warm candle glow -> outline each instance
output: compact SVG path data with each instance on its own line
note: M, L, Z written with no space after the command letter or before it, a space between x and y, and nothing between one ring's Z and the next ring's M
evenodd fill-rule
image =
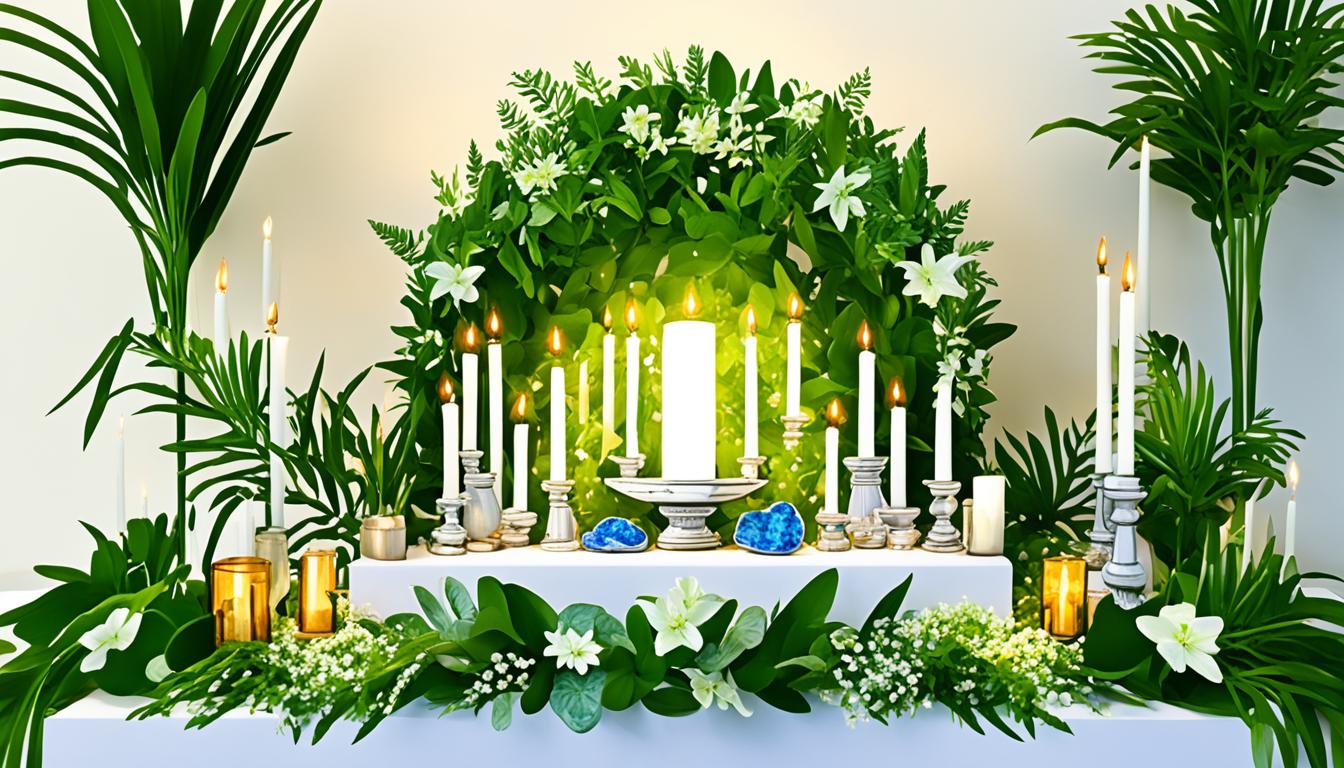
M561 331L558 326L552 326L548 335L547 344L549 353L556 356L560 354L563 348L563 336Z
M1106 275L1108 262L1106 238L1104 236L1100 238L1097 254L1096 262L1100 275Z
M525 421L527 409L527 397L526 393L520 393L510 413L511 419L514 423L521 423Z
M601 323L605 331L610 332L613 325L613 317L609 307L605 306L603 308L603 313Z
M1287 475L1290 493L1295 497L1299 481L1299 468L1294 458L1290 463Z
M1080 557L1060 556L1043 559L1042 592L1042 627L1056 639L1067 641L1075 639L1086 631L1087 617L1086 592L1086 562Z
M837 428L845 421L845 412L840 400L837 398L830 401L825 410L825 417L829 427L833 427Z
M266 320L267 332L272 335L276 333L276 326L278 323L278 306L276 302L272 302L268 308Z
M229 280L227 260L221 257L216 276L216 283L217 291L222 294L227 292Z
M685 296L684 305L685 317L688 319L693 319L697 317L701 311L702 305L693 283L688 283Z
M746 310L746 324L748 333L754 335L757 330L757 320L754 308L755 307L749 304Z
M1130 253L1126 252L1122 270L1121 286L1123 291L1133 292L1135 288L1136 277L1134 264Z
M264 239L268 241L271 240L273 223L271 218L269 215L263 223L262 229L263 231Z
M796 292L791 294L788 300L787 311L787 315L790 321L797 322L801 319L804 309L803 303L799 295Z
M869 325L865 319L861 324L857 336L859 345L861 349L867 351L872 349L872 333Z
M463 341L464 351L468 353L476 353L479 343L479 332L476 326L472 322L466 329L463 335Z
M904 388L899 377L893 377L890 381L887 396L888 408L905 407L907 401Z
M446 373L442 373L438 381L437 390L441 403L451 403L455 398L455 391L451 380Z
M625 312L625 321L628 331L633 334L638 328L638 309L635 301L633 298L627 301Z
M502 322L496 307L492 307L487 316L486 321L486 333L489 339L493 341L498 341L502 335Z

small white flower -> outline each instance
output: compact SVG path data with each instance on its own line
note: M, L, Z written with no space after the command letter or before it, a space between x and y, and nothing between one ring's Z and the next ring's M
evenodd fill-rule
M718 139L720 124L718 113L711 109L707 114L688 115L681 120L678 129L683 135L683 140L696 154L705 154L713 151L714 144Z
M460 306L461 302L473 303L480 297L475 283L486 269L480 265L465 266L450 264L439 260L425 267L425 276L435 280L430 297L431 302L445 295L451 295L455 306Z
M1195 617L1195 606L1189 603L1164 606L1157 616L1141 616L1136 619L1136 625L1142 634L1156 644L1157 650L1177 674L1184 672L1188 667L1213 683L1222 683L1223 675L1214 657L1219 651L1216 641L1224 626L1223 618L1215 616Z
M514 172L513 176L523 194L530 196L535 192L542 193L550 192L556 190L556 181L568 173L565 164L559 160L558 153L553 152L543 158Z
M594 631L591 629L581 635L571 628L566 628L562 634L558 629L554 632L547 631L543 634L550 644L543 652L544 656L556 656L558 668L572 668L580 675L585 675L590 666L597 667L599 663L598 655L603 649L593 638Z
M731 705L742 717L750 717L752 713L741 700L740 693L729 672L726 678L722 672L705 673L695 668L684 669L690 680L693 697L706 710L716 701L720 710L727 710Z
M81 672L88 673L101 669L106 663L107 654L113 650L125 650L133 643L138 632L142 617L141 613L132 614L128 608L123 607L112 610L102 624L87 631L78 639L78 643L90 651L81 662L80 667Z
M932 246L926 242L921 249L921 261L917 262L911 260L900 262L897 266L905 270L907 282L902 292L904 296L919 296L919 301L929 307L935 307L942 296L967 297L967 290L956 280L956 274L960 267L974 260L973 256L959 256L953 252L936 259Z
M650 112L648 106L642 104L635 107L627 107L622 114L623 124L619 130L630 135L635 142L641 144L649 137L651 125L660 120L660 113Z
M724 109L726 113L735 118L741 118L746 114L757 108L757 105L749 103L750 93L744 91L737 94L733 99L729 106Z
M808 99L801 99L796 101L783 111L784 116L799 127L810 127L819 123L823 110L819 95Z
M828 182L819 182L812 185L821 191L814 205L813 212L828 208L832 220L838 230L844 231L851 213L857 217L863 217L866 212L861 200L854 196L854 191L865 184L872 176L867 169L860 169L849 175L845 175L845 167L841 165Z
M650 154L655 152L666 155L669 147L677 143L677 138L675 135L666 137L662 136L659 132L655 131L652 135L648 150Z

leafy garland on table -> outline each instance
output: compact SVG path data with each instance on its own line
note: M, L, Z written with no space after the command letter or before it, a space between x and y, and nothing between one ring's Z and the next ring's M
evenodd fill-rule
M776 84L770 64L738 75L724 55L692 47L681 67L664 51L649 65L623 56L619 86L578 62L572 84L543 71L518 71L511 82L524 102L500 101L500 160L488 160L472 142L464 176L432 174L442 211L423 233L371 221L374 230L409 267L405 305L413 323L393 330L405 341L400 358L383 365L432 414L441 375L458 375L460 340L468 323L482 328L491 307L501 313L507 391L528 394L539 412L552 395L541 383L552 360L544 345L548 327L559 326L569 344L562 359L570 369L568 398L577 399L577 363L588 361L590 391L598 393L604 316L623 338L626 302L636 301L642 353L643 452L650 472L660 467L657 406L660 396L658 341L662 324L682 317L683 297L692 284L718 332L719 424L734 440L719 440L717 462L721 476L735 475L740 453L741 393L746 305L753 305L758 323L761 387L771 394L762 410L761 453L775 458L767 473L775 496L813 504L822 483L821 441L810 436L790 455L782 446L786 304L796 291L803 298L802 405L813 416L834 396L855 407L858 327L865 319L874 331L880 381L900 378L909 397L910 477L931 473L934 384L955 379L954 463L962 477L972 474L984 450L979 438L993 396L986 385L991 348L1013 332L1013 326L991 321L993 281L973 257L991 244L959 241L970 203L937 205L944 187L930 184L924 135L897 151L894 130L877 129L863 111L872 86L866 70L827 93L795 80ZM600 411L624 402L624 376L618 376L615 404L598 402L591 419L580 424L572 401L568 434L575 445L574 496L581 529L615 513L659 524L658 513L610 493L601 482L616 469L603 459L620 445L625 408L616 407L613 432L604 433ZM417 437L427 475L442 465L438 418L422 422ZM726 533L747 503L740 501L709 521ZM533 471L543 477L549 460L544 431L534 448ZM530 483L530 509L546 509L535 483ZM852 430L843 430L841 451L854 452ZM436 491L427 488L416 500L430 509ZM911 501L927 500L927 490L915 483ZM878 441L887 438L888 424L880 419ZM821 432L821 420L814 417L807 431Z
M296 739L311 726L314 743L342 718L360 723L356 740L368 734L386 717L421 697L446 711L490 709L495 729L509 726L515 707L530 715L548 706L572 730L585 733L597 725L604 710L621 711L638 704L662 716L684 716L715 705L750 717L749 693L771 707L791 712L810 712L809 692L843 706L849 717L885 720L940 703L980 733L981 719L1016 739L1022 738L1004 718L1005 712L1033 735L1036 721L1067 731L1065 723L1046 709L1047 703L1079 701L1095 706L1105 687L1094 690L1082 672L1077 647L1058 644L1040 629L1017 630L985 609L965 605L899 613L911 578L883 597L861 628L827 619L839 582L834 569L819 574L772 616L757 606L740 609L736 601L705 593L694 579L680 579L664 597L643 599L626 613L624 622L595 605L576 604L557 611L526 587L480 578L474 603L466 587L450 577L445 581L443 599L420 587L415 588L423 614L400 614L380 623L339 604L344 623L333 637L303 644L294 640L292 620L280 624L276 643L229 643L201 662L168 677L136 716L166 715L184 703L192 714L188 727L203 727L236 708L279 712Z

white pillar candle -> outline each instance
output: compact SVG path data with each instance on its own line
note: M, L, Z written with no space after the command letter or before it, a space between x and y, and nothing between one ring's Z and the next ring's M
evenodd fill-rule
M461 356L461 365L463 394L462 411L463 433L461 449L465 451L478 450L478 391L479 381L478 334L476 327L473 323L466 330L464 336L464 350Z
M227 304L228 274L228 267L225 259L221 259L216 276L216 290L214 298L214 343L216 354L227 356L231 337L231 330Z
M578 422L582 425L586 424L589 414L590 407L589 368L587 359L580 362L579 371L578 408Z
M528 447L530 426L526 420L526 394L521 394L515 404L512 414L515 421L513 432L513 476L512 507L517 510L526 510L528 506L528 481L530 473L530 465L528 459Z
M149 494L147 484L142 482L142 488L141 515L142 519L150 519L149 506Z
M754 308L749 305L747 309L747 335L744 340L744 439L743 456L749 458L758 457L760 453L759 448L759 420L758 397L759 384L758 363L758 344L756 334L756 319Z
M937 389L935 404L935 456L934 481L949 481L953 479L951 452L952 447L951 416L951 399L955 381L950 378Z
M1005 506L1006 478L1002 476L974 476L972 488L974 504L971 509L972 519L970 527L971 537L968 543L968 550L971 554L984 555L994 555L1003 553L1003 537L1005 522Z
M870 328L866 320L860 326L858 341L861 350L858 357L858 456L869 457L875 455L875 409L874 402L875 354L872 350L872 336Z
M126 457L125 424L126 420L123 415L119 420L116 447L115 496L116 530L120 533L126 532Z
M801 319L803 308L801 299L796 293L791 295L788 301L788 313L789 321L786 327L787 352L786 357L786 400L785 415L792 416L801 414Z
M907 478L907 413L905 395L899 379L893 378L889 389L888 400L890 407L890 430L891 434L890 455L890 506L897 508L907 506L906 484Z
M289 438L286 411L287 406L286 385L287 350L289 338L275 334L276 307L273 303L268 319L269 378L268 433L271 443L282 449L289 446ZM279 451L272 451L270 457L270 525L285 527L285 491L288 479L287 468Z
M1150 328L1150 291L1152 274L1150 260L1150 212L1151 168L1150 145L1146 135L1141 140L1140 147L1137 257L1135 271L1137 298L1137 329L1139 334L1146 334Z
M1135 427L1135 297L1134 268L1131 258L1127 253L1124 264L1122 278L1122 289L1119 306L1119 366L1117 442L1118 458L1117 473L1124 476L1134 475L1135 455L1134 431Z
M490 461L487 470L494 473L495 479L494 485L496 496L502 503L503 477L504 433L502 344L500 340L502 332L501 322L497 311L492 308L487 317L486 331L488 338L487 353L488 421L490 448Z
M455 400L455 393L451 382L446 373L440 376L438 390L441 403L443 448L442 498L455 498L461 494L460 477L459 437L460 409Z
M237 525L237 542L238 556L248 556L252 555L255 531L255 512L254 507L256 500L248 499L235 509L238 516Z
M1096 279L1096 412L1094 471L1099 474L1109 474L1112 469L1112 379L1110 327L1110 278L1107 272L1106 240L1103 236L1098 247L1097 262L1099 273Z
M662 340L662 477L666 479L703 480L716 478L716 369L715 328L712 323L689 319L664 324ZM698 313L700 303L692 288L687 290L685 317L694 318Z
M825 433L824 485L823 510L828 514L838 514L839 502L839 426L843 418L843 412L838 399L831 401L826 410L827 426Z
M609 309L604 309L603 324L607 331L603 337L602 356L602 393L601 397L602 421L604 433L615 431L615 372L614 368L615 354L615 335L611 332L612 322L611 314Z
M559 360L559 355L563 347L561 332L558 327L552 327L549 336L549 347L556 360L552 366L550 380L550 481L562 481L567 478L566 455L565 392L566 388L565 371Z
M1295 556L1296 522L1297 511L1296 496L1299 478L1298 466L1295 460L1289 463L1288 479L1290 494L1290 498L1287 506L1284 545L1284 558L1285 562Z
M1255 509L1256 505L1256 498L1259 494L1261 485L1257 484L1250 497L1245 503L1243 533L1242 570L1244 572L1249 569L1252 561L1252 554L1254 547L1254 536L1257 525Z
M626 314L626 322L629 334L626 340L626 413L625 430L626 458L634 458L639 456L639 408L640 340L638 336L638 320L636 306L633 299L627 303Z
M278 302L277 292L275 286L275 273L273 261L272 234L272 219L268 216L263 223L263 240L261 273L262 287L261 295L263 319L267 316L271 305Z

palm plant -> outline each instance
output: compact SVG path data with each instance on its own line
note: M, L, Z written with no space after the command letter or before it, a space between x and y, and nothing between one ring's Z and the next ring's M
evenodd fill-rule
M1117 142L1110 162L1113 166L1144 138L1166 154L1153 160L1151 178L1190 197L1194 214L1206 223L1220 268L1226 308L1232 376L1231 426L1240 433L1255 416L1258 343L1263 320L1260 298L1262 266L1272 208L1293 179L1326 186L1344 166L1344 131L1318 125L1325 111L1344 104L1336 93L1344 48L1344 6L1304 0L1189 0L1195 11L1188 15L1176 6L1129 11L1110 31L1076 36L1099 62L1096 72L1122 77L1114 88L1136 97L1110 110L1114 118L1103 124L1071 117L1042 126L1037 134L1064 127L1084 129Z
M225 209L253 149L283 137L284 133L263 136L263 129L322 0L281 0L269 15L260 0L196 0L184 20L179 2L88 2L89 41L32 10L0 3L0 13L23 23L24 28L0 26L0 38L59 64L70 75L70 88L18 72L0 71L1 76L55 99L59 107L21 99L0 99L0 111L33 124L0 127L0 140L33 141L52 153L0 158L0 167L39 166L75 175L103 193L124 218L139 249L157 336L162 336L175 354L187 347L187 297L190 270ZM86 445L104 409L120 361L132 338L128 328L113 338L65 402L97 376L98 380L85 430ZM178 454L178 526L186 517L185 454ZM185 414L175 418L178 443L185 438ZM176 392L180 400L186 397L185 378L178 374ZM72 151L82 162L62 159Z

